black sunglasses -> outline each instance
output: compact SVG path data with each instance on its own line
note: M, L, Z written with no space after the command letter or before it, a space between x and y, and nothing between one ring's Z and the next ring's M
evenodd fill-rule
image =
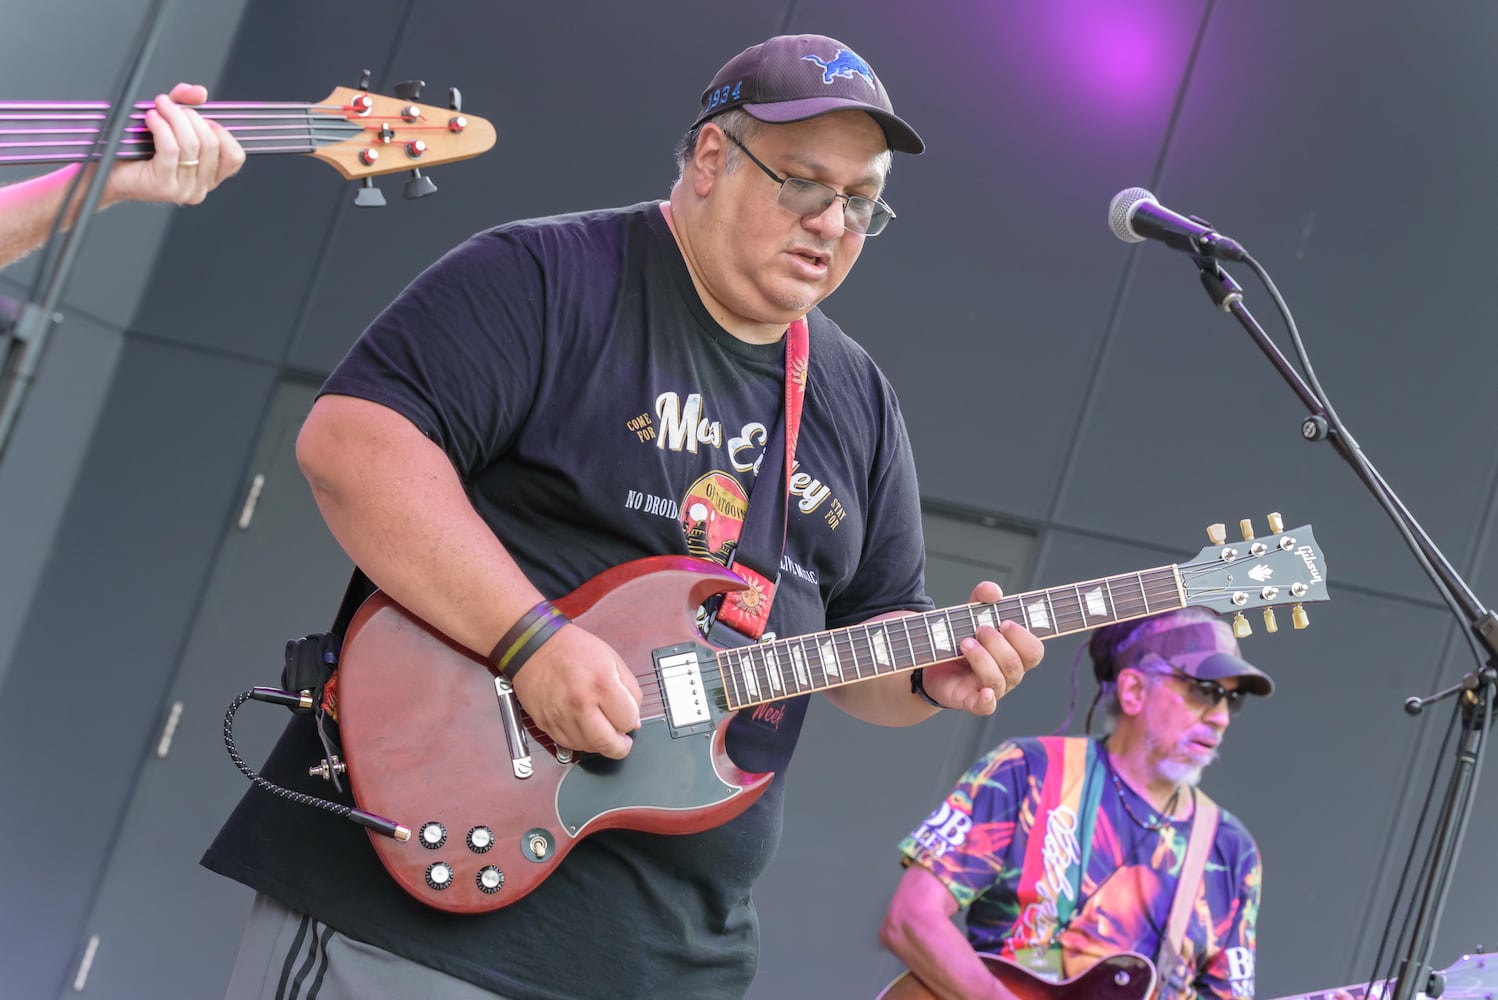
M1241 710L1248 693L1242 689L1230 690L1213 680L1196 678L1172 667L1169 675L1187 681L1187 689L1195 700L1203 707L1215 707L1226 698L1229 714L1236 714Z

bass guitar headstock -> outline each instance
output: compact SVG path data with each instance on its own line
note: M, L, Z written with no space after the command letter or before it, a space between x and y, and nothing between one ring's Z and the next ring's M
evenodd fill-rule
M384 196L374 187L372 177L409 170L411 176L403 188L406 199L420 198L435 192L437 187L422 171L436 165L476 157L494 146L498 134L488 120L462 112L460 91L449 87L447 108L418 103L424 81L413 80L394 85L395 97L370 93L367 70L358 88L336 87L322 103L313 106L320 114L343 120L327 131L310 154L336 168L345 178L363 181L355 203L362 206L384 205Z

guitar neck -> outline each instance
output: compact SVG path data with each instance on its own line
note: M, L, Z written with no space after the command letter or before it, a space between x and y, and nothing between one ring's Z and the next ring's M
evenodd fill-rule
M348 121L353 108L334 104L217 102L194 107L201 116L217 122L233 134L248 154L301 154L380 129L379 121ZM110 112L110 104L90 102L0 102L0 165L69 163L96 159L95 142L103 131ZM114 157L118 160L146 159L154 154L154 141L143 120L152 103L135 104ZM443 123L417 126L402 125L406 132L418 127L445 132Z
M973 637L982 625L996 626L1003 619L1019 620L1038 638L1049 639L1186 606L1187 601L1178 566L1173 565L1006 597L995 603L976 603L718 651L716 657L730 709L735 710L788 697L863 681L957 659L962 639Z

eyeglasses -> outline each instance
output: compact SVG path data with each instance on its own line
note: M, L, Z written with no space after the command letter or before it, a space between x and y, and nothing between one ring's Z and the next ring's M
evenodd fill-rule
M735 136L723 129L723 134L743 151L753 163L780 186L778 204L801 217L821 215L837 198L844 201L844 225L849 231L869 236L878 235L895 216L894 211L882 200L840 193L829 185L799 177L781 177L762 162Z
M1248 693L1242 689L1230 690L1215 681L1193 677L1172 667L1168 675L1187 681L1187 689L1193 699L1203 708L1214 708L1226 698L1229 714L1236 714L1241 710Z

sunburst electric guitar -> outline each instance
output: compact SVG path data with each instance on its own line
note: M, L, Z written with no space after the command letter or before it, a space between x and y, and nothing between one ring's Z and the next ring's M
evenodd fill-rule
M1044 981L1002 957L980 953L979 957L1003 986L1022 1000L1146 1000L1157 981L1153 964L1142 956L1127 952L1110 956L1074 978L1059 982ZM1498 955L1468 954L1440 973L1440 1000L1489 1000L1498 994ZM913 973L906 971L889 984L874 1000L938 1000ZM1383 1000L1394 995L1395 983L1390 980L1339 987L1357 1000ZM1284 996L1277 1000L1332 1000L1335 989ZM1416 991L1415 1000L1433 1000L1426 992Z
M381 861L405 892L438 909L473 914L507 906L536 888L584 836L613 827L674 834L702 831L733 819L758 798L774 775L741 771L725 752L725 730L739 709L957 659L959 642L987 624L1014 618L1043 640L1191 605L1238 616L1252 608L1293 605L1296 628L1305 623L1304 603L1327 600L1325 562L1307 526L1284 532L1275 514L1270 535L1238 542L1216 541L1191 561L874 623L721 650L703 641L696 626L698 607L713 596L746 588L743 580L719 565L687 557L663 556L632 561L604 572L554 604L578 625L606 639L632 669L645 695L628 757L617 761L561 747L531 721L508 683L475 654L456 644L379 592L362 604L347 630L338 671L338 715L348 777L357 807L379 820L369 834Z
M417 199L437 189L421 171L432 166L477 156L495 145L496 130L487 120L461 112L461 96L455 88L449 91L449 109L416 103L423 83L410 81L397 85L394 98L371 93L366 89L338 88L318 103L207 102L193 110L227 128L249 155L306 154L326 162L348 179L364 179L356 203L364 206L385 203L371 179L378 175L412 170L404 195ZM93 146L109 115L110 105L92 102L0 102L0 165L68 163L94 159ZM120 160L146 159L154 154L154 140L143 122L150 103L141 103L132 111L114 159Z
M1156 970L1148 958L1131 952L1122 952L1102 960L1080 975L1063 981L1052 982L1041 979L1003 957L980 953L979 957L994 977L1011 993L1021 1000L1148 1000L1156 983ZM875 1000L939 1000L912 972L903 973L878 994Z

